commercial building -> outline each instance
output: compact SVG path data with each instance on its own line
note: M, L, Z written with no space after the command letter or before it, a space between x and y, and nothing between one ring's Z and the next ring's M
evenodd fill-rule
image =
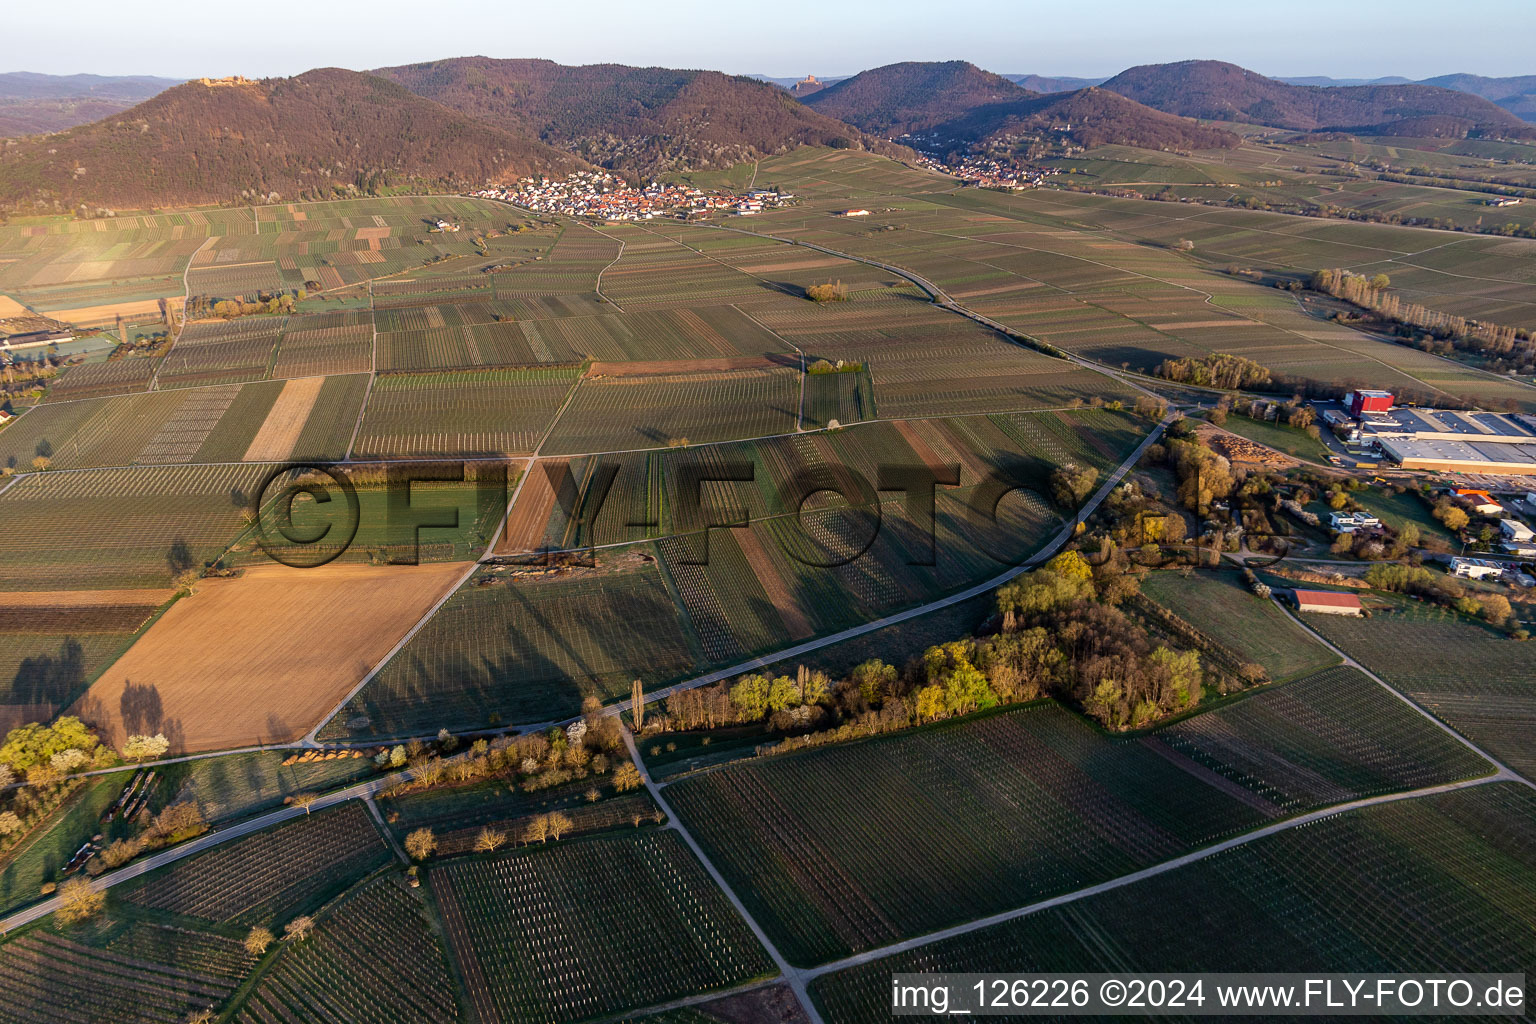
M1360 421L1360 439L1379 448L1386 456L1404 468L1456 472L1536 476L1536 417L1524 414L1398 408L1384 411L1366 411Z
M1502 537L1506 540L1514 542L1529 542L1536 538L1536 532L1524 523L1519 521L1505 518L1500 520L1500 530Z
M68 325L47 317L29 315L0 319L0 349L14 351L41 348L73 340L73 331Z
M1345 407L1349 414L1356 418L1362 418L1368 413L1387 412L1393 409L1394 396L1391 392L1376 390L1360 390L1347 393L1344 401Z

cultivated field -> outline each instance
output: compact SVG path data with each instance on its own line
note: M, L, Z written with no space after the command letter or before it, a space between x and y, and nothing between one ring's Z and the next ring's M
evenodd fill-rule
M59 1024L95 1024L103 1020L131 1024L181 1024L200 1010L223 1003L236 990L252 963L235 938L192 931L168 925L135 922L101 942L82 941L79 935L43 929L31 931L0 947L0 1020L13 1024L47 1021Z
M901 181L887 183L885 210L853 222L830 215L852 200L869 198L863 165L829 173L831 163L874 165L876 158L797 154L767 162L773 173L807 200L801 206L752 218L743 227L898 265L927 277L957 300L1034 338L1115 366L1150 368L1165 358L1223 352L1250 356L1279 373L1336 384L1532 403L1527 389L1407 347L1378 341L1308 315L1292 296L1224 273L1228 265L1303 274L1328 266L1389 275L1404 301L1455 314L1529 327L1536 323L1536 305L1520 292L1536 254L1536 242L1468 236L1397 226L1342 222L1242 210L1211 210L1043 189L1011 194L975 189L936 194L932 175L890 169ZM1182 239L1194 244L1187 256L1175 247Z
M452 862L434 868L428 876L455 958L461 966L469 1002L480 1019L519 1024L583 1020L740 983L773 971L766 954L681 840L674 833L649 831L636 835L578 841L491 858Z
M1341 666L1262 692L1158 731L1148 743L1164 745L1239 784L1288 813L1398 790L1413 789L1490 774L1494 767L1357 670Z
M1110 742L1058 705L1041 704L918 731L734 765L676 782L667 789L668 799L787 957L798 964L824 961L1127 873L1264 821L1265 813L1203 777L1196 766L1180 767L1136 741Z
M447 724L493 724L561 718L578 713L583 696L593 693L608 701L626 693L637 675L649 684L681 675L695 663L679 616L655 567L633 564L616 572L560 579L466 584L327 728L325 735L347 736L347 721L362 716L362 736L430 733Z
M1452 612L1414 603L1394 601L1390 607L1377 609L1370 620L1314 615L1308 622L1352 656L1527 778L1536 776L1536 750L1529 741L1536 724L1536 681L1527 647Z
M422 900L396 879L382 879L362 887L322 917L312 937L285 950L248 996L233 1020L239 1024L300 1024L318 1019L361 1022L383 1019L441 1024L461 1019L455 988L441 943Z
M50 472L21 478L0 494L0 586L7 590L165 589L184 566L202 566L214 560L246 529L242 514L265 469L255 466L143 467L74 473Z
M133 647L94 683L75 709L99 727L105 740L119 746L126 734L164 732L178 751L212 749L295 739L317 723L465 572L459 563L372 567L335 564L315 569L294 569L273 565L252 567L241 578L203 580L195 594L176 603Z
M227 922L247 928L256 924L282 924L295 915L310 911L357 879L390 859L390 851L361 804L355 801L300 817L279 827L245 837L154 872L122 896L137 907L182 915L212 923Z
M890 975L902 971L1050 972L1057 971L1519 971L1536 956L1536 908L1527 896L1536 882L1536 798L1523 786L1499 784L1451 794L1372 807L1271 836L1139 883L820 978L811 992L829 1023L870 1024L890 1018Z
M533 451L577 378L577 370L571 366L545 369L383 375L375 380L355 448L358 455L388 457L527 454Z

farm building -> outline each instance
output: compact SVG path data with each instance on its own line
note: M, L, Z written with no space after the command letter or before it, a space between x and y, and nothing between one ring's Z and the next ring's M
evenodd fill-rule
M1522 522L1506 518L1500 520L1499 524L1502 537L1509 541L1520 542L1527 542L1536 539L1536 532Z
M1363 418L1367 413L1392 411L1394 396L1391 392L1376 390L1359 390L1350 392L1345 397L1345 406L1350 415L1357 418Z
M73 340L72 330L65 324L47 317L29 315L0 319L0 348L11 350L38 348Z
M1489 578L1497 578L1503 575L1504 566L1498 563L1484 559L1460 557L1451 558L1450 566L1452 574L1461 578L1479 580Z
M1297 589L1293 592L1298 611L1322 614L1349 615L1361 615L1362 607L1359 597L1354 594L1329 591L1304 590Z
M870 211L866 209L850 209L842 213L841 216L848 217L864 217L870 215Z

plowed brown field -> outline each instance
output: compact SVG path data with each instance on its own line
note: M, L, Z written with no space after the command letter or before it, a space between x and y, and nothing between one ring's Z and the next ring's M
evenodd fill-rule
M118 747L127 734L164 732L174 753L293 740L307 732L363 678L469 567L459 562L410 566L329 565L311 570L259 565L238 578L203 580L195 594L176 603L84 695L73 710L98 727L107 741Z

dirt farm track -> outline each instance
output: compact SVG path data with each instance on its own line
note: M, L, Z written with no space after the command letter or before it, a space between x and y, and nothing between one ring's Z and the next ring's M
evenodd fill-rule
M100 728L104 740L119 747L127 734L164 732L176 753L297 739L329 711L466 571L462 562L413 566L330 565L309 570L259 565L238 578L204 580L196 593L175 603L120 660L97 680L73 710Z

